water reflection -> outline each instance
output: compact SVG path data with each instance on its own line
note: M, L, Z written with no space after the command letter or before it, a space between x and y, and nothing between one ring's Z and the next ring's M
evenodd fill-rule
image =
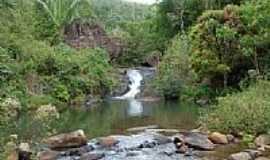
M142 116L143 114L143 110L144 112L143 108L143 104L139 101L135 99L129 99L129 101L128 99L129 105L127 109L127 115L132 117L137 116Z
M129 100L115 101L109 101L102 104L98 107L88 111L77 109L70 109L63 111L60 115L60 119L56 121L50 127L41 125L32 119L30 115L22 115L19 120L19 127L15 128L14 133L18 133L24 139L33 139L34 136L38 139L42 139L42 138L48 129L52 129L58 133L63 133L73 131L79 129L83 129L89 138L94 137L104 136L112 134L122 134L126 133L126 129L140 126L157 125L161 128L191 129L195 128L198 113L196 105L177 102L172 102L168 103L160 101L161 102L146 102L133 99Z

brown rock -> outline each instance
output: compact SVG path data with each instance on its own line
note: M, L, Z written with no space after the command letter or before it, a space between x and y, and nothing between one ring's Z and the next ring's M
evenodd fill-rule
M57 159L59 156L59 152L53 151L45 151L38 153L38 160L57 160Z
M98 143L103 147L106 147L107 148L115 146L118 142L119 141L112 137L102 137L104 138L100 138Z
M47 138L45 141L49 148L53 149L58 148L62 148L79 147L87 144L87 139L83 131L84 130L78 130L70 133L61 134Z
M208 137L213 143L218 144L228 144L228 141L227 136L222 134L218 132L212 132L214 133L210 134L210 136Z

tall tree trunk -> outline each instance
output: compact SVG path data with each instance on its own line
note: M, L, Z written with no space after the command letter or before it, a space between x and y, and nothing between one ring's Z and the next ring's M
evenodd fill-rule
M260 75L260 71L258 59L258 56L256 47L255 46L254 58L254 62L256 71L257 77Z
M223 81L224 85L223 83L224 88L227 88L228 84L228 73L226 73L228 72L224 73L223 78L224 76L224 83Z

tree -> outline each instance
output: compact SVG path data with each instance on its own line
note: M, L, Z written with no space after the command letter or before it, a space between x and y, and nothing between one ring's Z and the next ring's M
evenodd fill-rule
M44 10L49 16L55 24L61 33L63 33L64 26L72 22L74 19L79 18L80 18L81 15L80 14L81 5L88 5L90 10L90 1L88 0L37 0L38 3L42 6Z
M0 9L3 8L13 8L15 5L15 1L11 0L1 0L0 3Z
M158 67L158 74L155 81L155 85L157 89L165 98L166 99L178 99L185 88L186 87L187 87L189 83L191 83L193 78L194 78L190 68L189 61L190 48L189 44L189 40L187 36L185 35L178 35L173 38L173 39L166 52L165 56L162 57L162 60Z
M269 53L270 49L269 46L270 42L269 33L270 24L269 19L269 11L270 3L266 0L260 0L247 3L240 6L230 5L226 6L223 10L212 10L204 12L199 18L197 24L192 29L190 33L192 40L192 52L191 59L192 67L201 79L209 79L212 81L213 87L222 87L226 89L227 85L232 86L238 85L238 84L247 74L248 70L255 69L258 75L262 72L262 68L269 69Z

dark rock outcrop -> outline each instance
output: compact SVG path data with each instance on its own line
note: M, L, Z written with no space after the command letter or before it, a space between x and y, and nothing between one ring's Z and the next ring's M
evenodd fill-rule
M68 25L65 29L64 38L66 43L72 47L77 48L97 48L95 47L103 48L108 51L109 54L111 59L112 60L118 57L122 51L123 46L121 40L118 38L113 38L108 36L105 31L100 25L77 21L74 21L72 24Z

